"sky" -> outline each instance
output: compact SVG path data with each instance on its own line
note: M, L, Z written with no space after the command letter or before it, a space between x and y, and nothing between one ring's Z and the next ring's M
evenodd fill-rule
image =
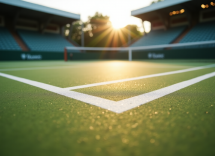
M132 10L135 10L149 5L153 1L151 0L25 0L23 1L31 2L37 4L46 6L69 12L76 13L81 15L81 19L82 21L86 21L88 20L88 16L92 16L97 12L101 13L110 17L110 20L115 28L118 28L126 26L128 24L133 24L137 25L140 29L142 32L142 25L141 20L137 18L130 15ZM150 24L146 21L144 24L146 31L150 31Z

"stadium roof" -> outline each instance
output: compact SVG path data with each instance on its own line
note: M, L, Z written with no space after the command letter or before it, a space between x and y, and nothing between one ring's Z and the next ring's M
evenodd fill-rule
M79 20L80 20L80 15L78 14L76 14L60 10L39 5L32 3L27 2L20 0L0 0L0 3L4 3L5 4L14 6L18 7L32 10L41 12L51 14L60 16L74 19Z
M168 7L169 7L179 4L186 2L192 1L190 0L164 0L166 1L156 3L151 5L147 7L142 8L135 10L134 9L131 13L132 16L135 16L141 14L147 13L161 9Z

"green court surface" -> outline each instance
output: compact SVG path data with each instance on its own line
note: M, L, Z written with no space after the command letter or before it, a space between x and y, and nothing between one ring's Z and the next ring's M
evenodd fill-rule
M121 113L117 113L107 109L72 98L58 94L47 89L27 84L27 80L34 80L29 83L38 82L62 89L72 87L72 91L79 93L83 93L83 100L88 95L116 102L134 97L190 80L215 72L215 60L155 60L153 61L78 61L74 62L52 61L6 62L0 62L0 156L7 156L112 156L189 156L215 155L215 75L201 81L178 90L156 99L130 109ZM123 79L130 79L144 76L196 68L196 67L204 67L200 69L178 73L126 81ZM122 82L113 83L88 87L76 88L79 86L104 82L114 81L117 80L122 80ZM8 78L3 74L11 76L15 78ZM24 78L25 83L21 82L20 78Z

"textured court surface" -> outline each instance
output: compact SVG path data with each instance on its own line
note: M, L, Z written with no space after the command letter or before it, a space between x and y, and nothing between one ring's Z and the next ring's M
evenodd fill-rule
M0 155L7 156L39 156L57 156L62 155L67 156L71 155L78 156L93 156L98 155L107 156L121 155L125 156L136 155L150 155L154 156L161 155L215 155L215 132L215 77L211 77L162 97L121 113L117 113L71 98L67 97L27 84L1 76L0 78ZM65 63L61 61L19 62L0 62L0 73L9 75L47 84L61 88L67 88L117 80L119 80L188 69L215 64L215 60L169 60L167 61L135 61L131 62L123 61L109 61L69 62ZM72 90L76 92L109 100L118 101L134 97L182 82L215 72L215 67L211 66L206 68L180 73L109 84L77 89Z

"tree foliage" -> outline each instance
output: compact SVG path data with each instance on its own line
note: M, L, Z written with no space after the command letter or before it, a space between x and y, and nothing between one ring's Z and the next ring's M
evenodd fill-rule
M84 38L85 46L90 47L118 47L125 46L128 42L128 37L129 29L131 36L131 40L138 38L142 36L142 33L141 33L136 25L128 25L121 29L117 30L113 28L108 16L105 16L100 13L96 12L94 16L90 16L88 17L88 21L84 23ZM73 40L80 45L81 45L81 23L82 22L78 21L74 23L73 22L72 39Z

